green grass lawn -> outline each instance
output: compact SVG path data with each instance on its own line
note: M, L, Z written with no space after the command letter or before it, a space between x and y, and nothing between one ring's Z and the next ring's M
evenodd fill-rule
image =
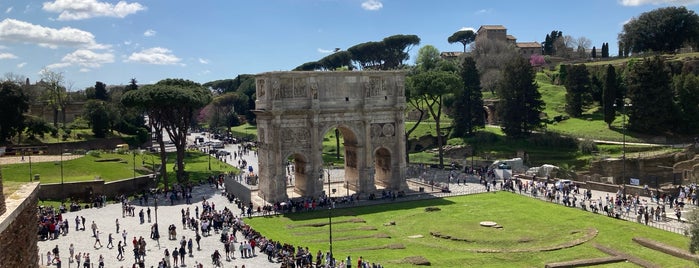
M232 126L231 131L234 136L241 137L248 137L252 139L256 139L257 133L257 129L255 125L251 125L246 123L239 126L233 127Z
M130 154L103 153L98 156L88 155L75 159L63 161L63 181L87 181L94 180L97 176L106 181L114 181L133 177L135 168L136 176L152 173L153 163L159 166L160 160L159 155L146 153L134 155ZM185 160L185 170L189 172L191 181L196 181L205 179L212 173L208 170L209 156L199 151L189 151ZM39 174L41 183L61 183L61 162L51 162L31 163L31 174ZM29 162L5 165L0 167L3 175L3 181L28 182L30 177ZM211 157L211 168L214 173L227 172L237 170L233 167ZM174 153L168 157L169 163L166 168L170 181L175 181L175 175L171 168L175 158ZM107 159L115 161L100 161Z
M428 259L433 267L542 267L545 263L602 257L607 255L591 246L597 243L652 262L662 267L694 267L694 263L642 247L630 240L635 236L647 237L680 248L687 248L689 238L636 223L623 221L514 194L500 192L456 197L333 210L333 252L339 259L351 255L354 262L360 256L371 262L378 262L387 267L415 267L402 261L405 257L422 256ZM299 246L308 246L312 252L328 251L328 210L323 209L314 212L255 218L245 221L268 238ZM585 236L589 229L596 229L598 234L583 244L564 249L549 251L536 251L545 248L560 245ZM479 221L496 221L505 228L499 229L480 227ZM450 236L455 239L436 238L430 235L431 231ZM475 250L499 250L507 253L476 253ZM608 267L634 267L627 263L615 263ZM425 212L425 207L438 207L441 211ZM422 238L408 238L414 235L422 235ZM514 253L506 251L532 251ZM384 225L393 221L396 225Z

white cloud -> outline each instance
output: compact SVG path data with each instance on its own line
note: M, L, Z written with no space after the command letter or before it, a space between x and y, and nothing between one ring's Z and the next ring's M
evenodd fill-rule
M470 27L463 27L458 30L460 31L467 31L469 30L474 32L475 34L476 30L474 28Z
M26 62L22 62L22 63L17 64L17 68L24 68L22 67L26 66L27 63Z
M83 49L79 49L63 57L62 61L67 62L78 65L84 67L96 68L106 63L114 63L114 55L110 53L96 53L90 50Z
M492 12L492 10L490 9L481 9L474 12L475 15L488 14Z
M75 65L85 68L98 68L103 64L110 63L114 62L114 55L110 53L96 53L90 50L84 49L79 49L75 51L66 55L62 58L61 62L52 64L47 67L51 68L51 69L67 67Z
M72 64L64 62L63 62L59 63L57 63L51 64L47 66L46 67L46 68L51 69L58 69L68 67Z
M0 60L7 59L14 59L19 58L15 55L10 53L0 53Z
M699 4L699 0L619 0L619 3L624 6L633 6L650 5L648 4L657 5L665 5L663 4L672 5L692 5Z
M13 11L13 7L11 6L9 7L5 10L6 15L7 14L8 14L12 12Z
M157 32L155 30L149 29L147 30L143 33L144 36L149 37L156 35Z
M91 70L87 68L82 68L78 71L81 72L90 72Z
M327 54L332 53L335 51L333 50L328 50L320 48L319 48L316 50L320 53Z
M126 41L124 41L123 44L128 46L129 45L133 44L132 43L132 41L128 40Z
M365 0L361 5L362 8L366 10L373 11L379 10L379 9L383 8L383 4L382 4L381 0Z
M57 20L78 20L87 19L95 17L111 17L122 18L146 9L146 7L136 2L132 3L128 3L124 1L119 1L116 5L106 2L99 2L96 0L56 0L52 2L43 2L43 10L49 12L60 13Z
M60 29L46 27L25 22L13 19L5 19L0 22L0 41L8 42L32 43L43 47L56 48L61 46L74 47L82 47L94 49L105 49L110 46L96 43L94 35L89 32L69 27L65 27Z
M127 59L126 62L137 62L149 64L164 65L174 65L176 64L185 65L180 63L181 59L172 54L172 51L168 49L160 47L155 47L132 53Z
M209 64L210 61L208 59L198 58L199 63L204 64Z

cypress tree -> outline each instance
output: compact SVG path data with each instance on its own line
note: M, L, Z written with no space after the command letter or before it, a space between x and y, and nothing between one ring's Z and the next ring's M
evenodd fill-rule
M611 125L615 118L615 110L614 103L615 103L618 86L617 78L616 74L615 69L610 63L606 70L606 75L602 95L602 104L604 120L607 124L610 129Z
M642 61L632 65L626 77L627 90L632 106L626 108L629 120L629 128L640 132L655 133L660 133L669 129L676 129L674 125L676 112L673 100L674 94L670 86L670 74L663 61L660 57L656 56L652 58L647 58Z
M483 102L480 81L480 77L477 69L475 60L471 57L465 57L462 62L461 70L460 74L464 85L463 91L457 95L454 105L455 108L453 126L453 136L458 137L469 136L473 134L476 128L485 126Z
M502 123L501 127L504 133L509 137L519 138L527 136L535 129L540 127L542 122L540 115L543 110L544 105L537 85L535 81L535 74L529 62L525 59L517 56L507 63L504 67L498 96L501 96L501 112L500 112Z
M580 64L578 65L574 65L569 68L567 78L565 83L566 93L566 112L573 117L579 117L582 115L583 107L583 98L584 94L588 94L590 85L589 73L585 65Z

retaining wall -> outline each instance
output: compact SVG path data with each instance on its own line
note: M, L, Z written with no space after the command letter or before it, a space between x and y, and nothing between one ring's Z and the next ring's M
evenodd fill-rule
M104 195L111 197L122 194L128 194L137 193L150 188L154 184L153 175L146 175L138 177L109 182L101 180L74 182L43 184L39 193L39 198L43 200L60 200L66 198L86 201L97 195Z
M38 240L37 231L37 200L40 187L39 183L27 183L9 196L5 202L8 210L0 216L0 267L38 267L38 248L37 244Z

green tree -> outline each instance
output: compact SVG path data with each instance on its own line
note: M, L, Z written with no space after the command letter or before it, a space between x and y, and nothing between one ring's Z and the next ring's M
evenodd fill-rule
M573 117L579 117L582 115L584 103L585 95L589 94L590 86L589 72L584 64L570 65L568 71L567 78L564 84L566 89L566 105L565 109L567 113Z
M109 99L109 96L107 92L106 85L104 83L97 81L95 85L95 99L106 101Z
M466 51L467 45L475 41L476 35L472 30L461 30L454 33L449 37L448 38L448 42L451 44L458 42L462 44L464 53L466 53Z
M677 106L679 111L679 119L678 130L683 133L695 133L699 128L699 76L692 74L682 74L674 77L672 83L676 97Z
M184 170L184 160L186 145L186 137L195 113L199 109L207 105L211 100L211 92L207 89L199 84L188 80L178 79L164 79L153 85L146 85L137 90L130 91L124 94L121 102L128 107L136 107L141 109L147 113L159 143L163 168L165 165L165 148L162 135L162 130L164 129L175 146L176 150L176 172L178 181L183 182L188 179ZM165 185L167 189L167 177L164 178ZM164 176L166 172L162 172Z
M593 46L591 53L591 57L593 58L597 58L597 50L595 46Z
M626 76L627 93L632 105L626 109L629 117L629 128L638 132L659 133L675 128L673 125L676 115L673 100L674 95L671 89L671 81L669 72L666 67L664 62L659 56L651 58L646 58L641 62L637 62L631 66Z
M124 92L127 92L133 90L137 90L138 88L138 82L135 78L131 78L128 85L124 87Z
M442 60L440 56L440 51L435 47L431 45L426 45L419 49L418 54L416 60L416 66L419 71L423 71L434 70L437 66Z
M480 83L480 78L475 61L472 57L465 57L462 61L460 73L463 84L463 89L460 94L456 94L456 100L454 104L453 121L453 135L457 137L471 136L477 128L485 127L484 112L482 94Z
M618 80L614 66L608 63L606 70L605 80L604 81L602 102L604 118L605 123L607 123L609 129L611 125L615 118L615 102L619 85Z
M21 132L24 127L24 113L29 109L29 102L28 98L24 93L21 86L13 82L7 81L0 83L0 144L4 144L8 139Z
M435 122L435 125L437 137L439 162L440 167L443 167L443 149L444 141L441 124L444 100L445 95L458 93L461 89L463 84L457 74L453 71L441 69L437 69L420 72L408 78L409 87L412 91L409 95L422 99L427 111Z
M110 128L110 118L108 109L106 103L102 100L95 99L91 99L86 102L83 114L84 117L88 119L91 128L93 133L94 137L99 138L105 138Z
M535 80L535 74L531 66L527 60L519 56L515 56L504 66L500 85L498 89L501 102L501 109L500 113L502 122L501 128L505 134L509 137L519 138L527 136L535 129L540 127L542 122L540 115L543 110L544 105Z
M44 133L52 133L57 132L57 129L47 122L42 118L34 116L29 115L25 115L25 131L27 134L29 139L36 139L36 135L43 139L45 137Z
M665 52L673 52L685 45L690 45L696 49L699 38L699 16L693 11L682 6L680 7L670 7L660 8L647 12L643 13L637 18L633 18L623 26L623 29L617 39L625 45L625 50L629 50L633 53L640 53L648 51Z
M692 210L688 215L688 221L690 225L689 232L688 236L690 237L689 252L695 255L699 250L699 212L696 210Z

